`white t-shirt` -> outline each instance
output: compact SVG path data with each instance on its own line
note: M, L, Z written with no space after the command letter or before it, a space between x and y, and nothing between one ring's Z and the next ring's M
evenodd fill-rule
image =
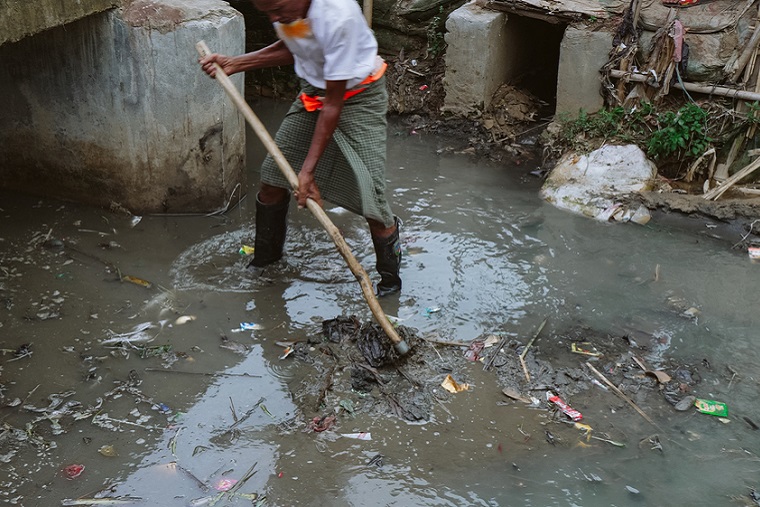
M347 88L351 88L359 83L372 73L376 66L377 42L356 0L311 0L306 21L309 29L302 31L298 36L277 22L273 24L279 38L283 41L294 56L296 74L318 88L324 89L326 80L347 80Z

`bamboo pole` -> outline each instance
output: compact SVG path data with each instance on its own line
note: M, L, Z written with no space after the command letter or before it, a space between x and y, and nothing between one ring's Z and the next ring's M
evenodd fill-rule
M363 0L363 12L367 23L370 28L372 27L373 9L373 0Z
M331 221L320 205L311 199L307 199L307 207L324 228L328 232L340 253L359 282L365 299L372 313L376 320L394 344L397 351L403 355L410 351L408 344L400 338L382 309L374 294L372 284L366 272L353 255L337 227ZM298 187L298 177L264 126L220 66L216 64L216 80L225 90L232 101L236 105L270 154L293 189L297 191ZM204 41L199 41L196 45L197 52L203 57L212 53Z
M671 86L671 88L683 89L690 92L721 96L747 101L760 101L760 93L753 92L718 86L704 85L700 85L684 81L683 85L676 83ZM636 82L646 83L648 78L648 74L636 73L627 73L614 69L610 71L610 77L621 79L626 79Z
M732 74L730 80L731 82L735 82L740 76L756 49L760 40L760 22L756 27L751 37L737 61L732 68Z
M661 430L655 422L616 386L592 365L588 362L585 362L586 366L601 380L608 386L622 399L627 403L640 415L648 422L657 428Z
M760 168L760 157L730 177L721 185L703 194L703 198L709 200L716 200L732 186L742 179L750 174L759 168Z

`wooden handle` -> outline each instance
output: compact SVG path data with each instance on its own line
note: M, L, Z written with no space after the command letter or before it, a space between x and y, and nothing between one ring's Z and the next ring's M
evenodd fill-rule
M311 199L307 199L307 207L330 235L338 250L359 282L365 299L373 315L387 335L393 342L399 352L403 354L408 350L408 346L398 335L382 309L374 294L371 281L365 270L355 258L340 232L317 202ZM216 71L216 79L221 85L248 122L278 166L294 191L298 191L298 177L264 126L219 65L215 63ZM204 41L200 41L195 45L201 57L212 54Z

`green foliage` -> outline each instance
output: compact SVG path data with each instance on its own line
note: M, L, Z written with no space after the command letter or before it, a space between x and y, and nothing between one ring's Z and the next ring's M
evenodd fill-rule
M760 124L760 104L756 101L746 105L750 108L747 114L747 122L752 125L752 124L756 125Z
M645 103L629 111L619 106L590 115L582 110L576 119L560 118L561 129L560 138L563 144L572 146L575 150L593 149L589 140L595 140L595 144L613 141L637 144L645 148L649 155L657 160L672 157L695 158L703 154L714 141L708 134L709 113L698 105L693 103L686 104L676 111L657 111L651 103ZM760 105L755 104L748 115L748 121L760 123Z
M693 157L698 157L704 153L713 140L707 134L707 128L708 112L693 103L688 103L675 112L669 111L657 115L657 120L658 129L652 133L647 142L647 153L656 159L663 158L673 155L682 154Z
M445 19L446 17L442 6L440 6L438 15L432 17L427 26L427 40L428 44L427 49L428 55L435 58L444 52L446 45L444 37L445 29Z

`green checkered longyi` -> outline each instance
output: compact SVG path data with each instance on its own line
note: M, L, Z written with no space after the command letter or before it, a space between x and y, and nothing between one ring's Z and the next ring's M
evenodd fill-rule
M388 228L394 224L393 214L385 196L386 187L385 174L387 124L386 116L388 99L384 77L369 85L361 85L367 89L345 101L337 130L317 165L315 177L322 198L362 216L382 222ZM291 106L276 135L275 141L294 170L298 173L309 149L319 112L307 112L298 98ZM261 167L261 181L270 185L285 188L291 188L272 158L268 155ZM315 88L302 79L302 91L311 96L324 96L324 90Z

